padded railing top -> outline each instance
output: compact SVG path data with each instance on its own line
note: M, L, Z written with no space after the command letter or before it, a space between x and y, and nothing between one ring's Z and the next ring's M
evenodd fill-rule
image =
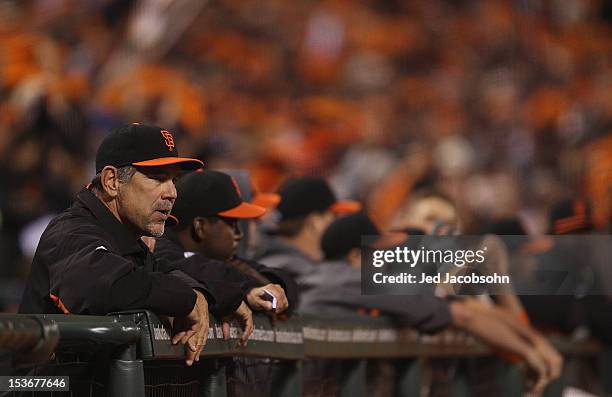
M237 341L241 331L237 324L232 324L230 340L223 340L221 322L211 318L208 341L202 355L208 357L236 355L298 360L307 357L360 358L389 358L429 356L446 357L490 355L492 351L463 332L450 330L434 335L423 335L390 319L379 317L359 317L327 318L316 316L295 316L289 319L272 322L268 316L257 312L254 316L255 329L247 347L239 347ZM168 319L161 318L150 312L124 312L106 316L52 315L16 315L0 314L0 351L10 351L23 358L28 358L26 353L36 351L50 352L55 351L86 352L135 345L141 357L148 360L165 359L182 359L184 355L182 346L171 345L171 327ZM575 342L558 338L552 341L565 354L590 354L600 351L601 346L595 341ZM32 362L41 361L40 353L38 359L29 358Z

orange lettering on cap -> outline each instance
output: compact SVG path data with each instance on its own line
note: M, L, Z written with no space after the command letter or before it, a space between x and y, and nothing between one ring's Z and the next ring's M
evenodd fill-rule
M165 130L161 130L161 134L165 141L165 145L167 146L169 151L171 151L174 149L175 145L174 140L172 135L169 131Z

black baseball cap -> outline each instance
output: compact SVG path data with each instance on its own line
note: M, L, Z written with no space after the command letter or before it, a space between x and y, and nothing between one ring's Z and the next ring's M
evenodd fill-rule
M306 176L308 177L293 178L286 181L279 189L280 201L276 207L283 220L307 215L314 212L322 212L328 210L337 214L345 214L355 212L361 210L361 203L354 201L338 201L335 195L327 182L323 178Z
M104 167L108 165L119 167L130 165L139 166L160 166L176 164L185 170L194 170L203 167L203 162L197 159L179 157L172 133L159 127L137 123L131 123L119 127L105 137L98 149L96 156L96 173L101 172Z
M362 236L377 236L370 242L378 248L384 248L398 245L406 240L407 236L405 233L390 233L382 234L366 213L361 211L356 213L351 214L340 217L335 220L328 226L321 239L321 248L326 259L343 259L353 248L359 248L363 245L361 240Z
M168 222L170 225L189 222L197 216L215 216L244 219L257 218L265 214L266 209L262 207L243 201L238 185L234 178L227 174L211 170L199 170L185 175L176 183L177 193L177 198L175 202Z

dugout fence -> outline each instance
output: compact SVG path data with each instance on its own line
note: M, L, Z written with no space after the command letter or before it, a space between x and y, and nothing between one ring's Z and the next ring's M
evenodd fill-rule
M53 396L205 396L218 397L242 395L281 396L391 396L522 396L524 377L519 365L499 358L494 352L462 332L446 331L436 335L424 335L386 318L357 317L331 318L297 315L287 320L273 321L264 314L254 314L255 329L246 348L238 346L239 327L232 324L230 340L224 340L220 323L212 318L208 341L199 363L191 367L185 367L183 347L171 345L170 323L148 311L116 313L108 316L51 315L16 315L0 314L0 368L2 374L70 375L71 391L48 393ZM610 390L605 383L611 355L593 340L577 342L559 338L552 341L566 357L581 357L591 360L601 373L598 390ZM565 382L561 379L548 387L545 396L560 396ZM31 393L7 393L6 396L39 395Z

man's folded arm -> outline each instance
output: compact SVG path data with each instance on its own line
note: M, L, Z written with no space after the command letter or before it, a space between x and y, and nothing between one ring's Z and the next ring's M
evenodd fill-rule
M281 269L272 268L255 261L243 259L241 259L255 270L268 279L273 283L279 284L284 290L289 303L287 314L291 313L294 309L298 307L299 302L298 287L294 278L287 272Z
M68 312L75 314L92 314L102 315L114 311L138 309L147 309L163 315L179 317L190 313L196 301L196 296L190 285L174 275L157 272L149 272L143 268L136 267L131 261L109 250L103 245L97 246L89 244L71 254L49 265L50 293L55 296L56 304L61 303Z
M178 317L187 316L193 309L196 299L193 289L198 289L203 292L207 299L210 299L205 289L200 288L201 284L197 285L191 284L177 274L167 274L156 272L147 272L143 269L137 269L114 281L109 292L110 302L106 312L136 309L145 309L153 311L157 314Z
M206 258L198 254L189 257L170 261L163 258L157 260L157 266L160 270L169 272L172 274L183 274L183 278L188 278L193 280L193 282L201 282L206 286L207 296L211 296L212 302L209 300L209 310L215 315L219 317L223 317L235 312L245 297L248 291L257 286L257 282L248 277L230 265L224 262Z

